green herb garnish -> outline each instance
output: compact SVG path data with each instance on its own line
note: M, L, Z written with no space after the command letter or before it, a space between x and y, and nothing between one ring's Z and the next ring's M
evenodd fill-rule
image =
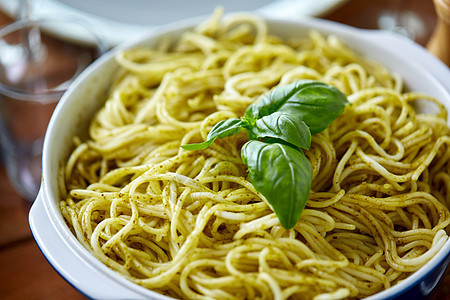
M206 148L213 143L215 139L231 136L245 130L250 140L242 147L241 157L249 172L249 178L255 189L265 196L285 229L290 229L295 226L299 219L308 199L312 180L312 167L301 149L309 149L311 144L311 135L319 133L328 127L344 110L348 102L345 96L336 87L312 80L301 80L294 83L276 88L262 97L260 101L249 106L241 119L234 118L217 123L209 133L205 142L196 144L183 145L182 148L188 150L198 150Z

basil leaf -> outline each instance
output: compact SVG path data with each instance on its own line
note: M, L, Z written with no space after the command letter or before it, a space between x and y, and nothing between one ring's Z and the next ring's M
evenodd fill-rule
M181 145L182 148L186 150L200 150L204 149L208 147L213 143L216 138L214 138L209 140L208 140L201 143L195 143L183 145Z
M289 146L277 143L273 144L253 140L246 143L241 150L241 156L244 163L248 168L249 172L249 178L256 190L263 194L272 207L280 221L281 225L286 229L290 229L295 226L299 219L308 199L312 180L312 168L304 153Z
M246 110L244 117L250 120L256 120L260 118L271 114L279 110L285 103L289 98L293 96L296 92L295 88L297 83L301 83L307 80L301 80L291 84L283 86L279 86L273 89L268 93L263 95L260 100L249 105Z
M217 123L212 129L207 136L207 140L201 143L198 143L183 145L181 147L186 150L199 150L204 149L208 147L213 143L216 138L223 138L231 136L236 134L243 130L243 126L244 122L236 118L231 119L223 120Z
M309 149L311 142L311 135L321 132L331 124L344 110L348 102L344 94L334 87L314 80L302 80L285 86L277 87L261 98L259 102L253 104L248 107L242 119L231 119L219 122L212 129L205 142L197 144L183 145L183 149L192 150L204 149L213 143L216 138L222 138L234 135L245 129L250 141L245 144L241 151L242 160L249 170L249 178L254 187L265 196L285 229L290 229L297 223L308 199L312 180L312 168L301 148Z
M312 135L319 133L325 129L344 111L345 107L348 103L346 96L333 86L320 82L312 80L301 80L288 85L275 88L269 93L262 97L260 101L249 106L246 111L245 116L248 120L254 119L258 119L276 112L283 112L299 116L308 126Z
M266 141L280 140L299 148L309 149L311 144L311 134L307 125L296 115L279 112L275 112L267 116L265 116L257 120L251 129L251 133L249 135L251 139L262 139Z

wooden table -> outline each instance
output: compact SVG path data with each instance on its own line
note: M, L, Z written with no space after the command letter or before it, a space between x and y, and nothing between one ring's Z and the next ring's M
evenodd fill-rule
M33 239L28 224L28 212L31 205L16 194L7 179L4 166L0 162L0 299L84 299L82 295L57 274L43 256ZM378 16L397 0L350 0L334 11L322 17L331 20L362 28L377 28ZM423 19L428 30L417 40L420 44L425 45L436 23L436 14L431 0L406 0L407 9L419 14ZM447 271L446 275L440 284L436 293L431 299L450 299L450 271ZM13 20L0 11L0 27L9 23Z

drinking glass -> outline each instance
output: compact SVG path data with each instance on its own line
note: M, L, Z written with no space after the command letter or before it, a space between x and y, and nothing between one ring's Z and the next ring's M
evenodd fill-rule
M11 24L0 29L0 137L2 160L6 167L8 177L15 190L26 200L33 201L37 195L40 184L41 174L41 159L43 138L52 113L57 103L69 85L80 72L89 65L105 51L105 46L98 34L90 27L81 21L61 17L36 20L24 19Z
M378 27L381 29L392 31L402 35L410 39L419 43L424 44L431 34L432 28L427 21L426 11L417 11L417 3L424 0L390 0L386 2L386 7L381 12L378 19Z

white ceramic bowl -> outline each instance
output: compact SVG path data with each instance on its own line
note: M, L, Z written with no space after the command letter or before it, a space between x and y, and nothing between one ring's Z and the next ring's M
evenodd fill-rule
M175 23L152 32L142 39L120 46L102 57L82 73L67 91L58 105L49 124L44 144L43 157L43 177L40 192L30 211L30 225L35 239L44 255L53 267L70 283L81 292L93 299L168 299L163 296L132 283L107 267L95 258L78 242L65 223L58 206L59 201L57 175L58 169L67 158L72 148L72 138L75 134L86 133L90 119L103 103L101 101L117 67L114 56L117 51L140 44L152 46L161 35L177 35L198 23L199 19ZM270 33L285 37L303 35L312 28L326 34L336 34L344 42L363 55L377 60L403 77L407 86L416 91L427 93L440 99L450 110L450 73L449 68L432 56L423 48L404 38L388 32L362 30L323 20L311 18L305 18L295 21L267 20ZM417 272L397 285L367 299L391 299L410 296L428 295L442 276L450 259L450 240L433 259Z

